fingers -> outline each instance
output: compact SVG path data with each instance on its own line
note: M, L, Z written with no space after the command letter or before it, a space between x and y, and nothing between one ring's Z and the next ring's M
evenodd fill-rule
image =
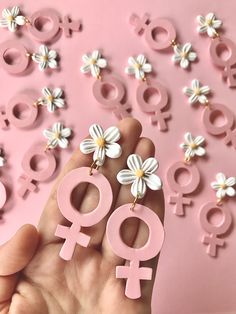
M92 162L92 155L85 155L81 153L79 147L75 152L72 157L63 170L58 179L53 189L40 220L39 229L42 234L42 244L53 242L58 240L54 235L57 224L68 224L68 222L61 214L57 205L56 194L57 188L65 174L76 168L84 166L90 166ZM104 165L98 170L105 176L106 176L110 183L113 191L113 196L115 200L119 190L119 185L116 179L116 173L124 166L127 157L133 150L138 140L142 130L141 124L136 119L128 118L120 121L117 125L121 133L121 138L119 142L122 148L123 152L121 156L118 159L114 160L107 158ZM96 188L90 185L88 186L84 185L83 189L79 188L76 191L73 203L76 202L76 207L82 212L88 212L95 208L98 202L98 196L96 192ZM99 233L94 240L97 244L102 239L101 235L103 235L105 228L105 221L103 221L94 227L89 228L90 235Z

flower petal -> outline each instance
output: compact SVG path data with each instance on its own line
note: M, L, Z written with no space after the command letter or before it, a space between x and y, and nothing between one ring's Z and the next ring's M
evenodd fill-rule
M90 126L89 131L90 136L95 140L102 137L102 138L104 137L104 133L103 129L100 125L96 124L94 124Z
M208 26L206 25L201 25L203 26L199 26L197 29L197 30L199 33L203 33L207 32Z
M57 57L57 52L54 50L50 50L48 54L48 56L49 60L54 59L58 58Z
M226 180L226 176L222 173L217 173L216 175L216 179L218 183L222 185L223 184L225 184Z
M110 157L111 158L119 158L121 156L122 152L121 146L119 144L115 143L110 143L106 144L105 148L106 156Z
M53 69L57 68L58 65L56 60L52 59L50 59L47 64L48 64L49 67Z
M98 78L100 73L100 69L97 65L93 64L90 66L92 76L96 78Z
M197 21L202 25L206 23L205 18L204 16L200 15L197 16Z
M144 176L143 179L146 183L148 187L152 190L160 190L162 187L162 182L160 178L156 175L154 174L150 174L152 175Z
M228 178L227 178L225 182L227 186L229 186L230 187L235 185L236 183L236 177L230 177Z
M206 154L206 150L202 147L200 146L195 149L195 154L198 156L204 156Z
M84 64L86 65L82 65L80 68L80 71L83 73L87 73L91 71L91 65L89 64Z
M63 129L63 125L59 122L55 122L57 123L54 123L52 127L52 131L55 133L60 134L62 129Z
M133 57L129 57L128 60L128 64L133 67L135 67L137 64L137 62L135 58Z
M48 66L48 63L45 61L39 63L39 67L40 71L44 71Z
M205 95L210 93L210 89L209 86L203 86L199 88L201 89L200 90L201 94L204 94Z
M47 129L43 130L43 133L44 137L50 140L54 139L54 135L55 135L53 131L50 129Z
M71 136L72 132L73 131L69 128L63 128L61 131L61 137L65 137L66 138Z
M221 188L221 185L217 182L215 181L211 183L211 187L215 190L219 190L217 189Z
M48 141L48 146L53 149L57 147L58 145L58 138L53 138L52 140Z
M0 160L0 167L3 167L5 164L5 160L1 155Z
M20 11L19 7L15 6L14 6L11 11L11 14L14 18L18 16L17 15L21 12Z
M5 19L0 19L0 27L8 27L8 21Z
M48 87L44 87L42 90L42 94L46 97L48 97L52 96L52 92L51 91Z
M102 166L104 164L105 158L105 148L103 147L96 147L95 151L93 155L93 160L98 162L95 163L99 166Z
M140 54L141 55L138 55L136 59L137 63L138 63L142 66L146 63L146 59L144 55Z
M151 157L149 158L148 158L144 161L142 165L142 169L144 172L145 173L150 173L150 174L156 171L157 170L159 165L157 159L156 159L152 157Z
M228 187L226 190L226 194L231 197L232 197L236 195L236 192L234 188L232 187Z
M15 21L10 21L8 24L8 28L11 32L15 32L17 28L17 23L16 25Z
M216 193L217 198L219 199L223 199L226 195L226 190L221 188L219 189L218 190Z
M146 73L151 73L152 71L152 65L148 63L146 63L142 66L142 70Z
M83 154L89 154L95 151L96 147L96 145L93 139L87 139L83 140L80 144L80 149Z
M82 59L84 63L90 63L92 56L91 58L91 54L84 54L83 56L82 54Z
M217 29L221 27L223 23L222 22L221 20L214 20L212 23L214 28Z
M199 97L198 95L198 100L201 104L205 104L207 101L207 97L204 95L200 95Z
M63 148L63 149L67 148L69 143L67 139L63 137L62 137L58 139L58 143L59 147Z
M196 90L200 89L200 84L199 80L195 79L193 81L192 79L191 85L193 90L195 90L198 89Z
M61 88L55 88L52 93L53 97L56 98L60 98L61 97L63 92Z
M188 59L184 58L182 58L180 64L181 68L185 69L189 66L189 62Z
M105 130L104 134L104 138L107 143L112 143L117 142L120 138L121 135L119 129L116 127L112 126Z
M182 51L185 53L189 53L192 47L191 43L185 43L182 48Z
M197 56L197 53L192 51L190 52L189 52L188 56L188 60L192 62L196 60Z
M196 144L198 146L202 144L203 142L204 144L205 138L202 136L197 136L194 140L194 144Z
M183 88L183 93L188 96L189 96L189 97L193 95L194 92L192 88L186 87Z
M101 68L106 68L107 66L107 61L103 58L99 58L101 59L98 59L96 63L98 67L99 66Z
M133 66L129 66L125 68L125 73L129 75L134 75L135 73L135 68Z
M215 37L217 33L217 32L214 27L210 27L210 25L207 29L207 33L209 37Z
M39 48L39 52L40 52L42 56L48 56L48 47L45 45L41 45Z
M135 172L140 169L142 169L142 160L140 156L136 154L133 154L129 155L129 156L127 160L127 164L130 170L134 171Z
M8 9L3 9L2 13L2 17L5 18L7 18L12 15L10 10Z
M191 133L190 132L186 132L188 133L185 133L184 138L186 143L189 145L193 144L194 141Z
M215 14L213 13L208 13L205 18L206 22L207 22L211 21L215 19Z
M37 63L41 63L42 61L42 56L40 54L36 53L35 52L32 56L32 60Z
M26 24L26 20L24 16L19 16L15 17L15 20L16 24L22 26Z
M131 192L134 197L138 197L139 199L143 198L146 192L146 185L145 181L141 178L137 178L132 184L131 188Z
M92 52L92 59L97 61L100 57L101 55L99 51L97 50L96 50Z
M198 102L199 98L199 96L197 94L193 93L189 98L189 100L188 100L190 104L194 104L194 103Z
M63 108L65 104L65 103L64 99L60 98L56 98L53 100L53 104L57 107L59 108Z
M128 169L123 169L125 170L121 170L117 175L117 179L120 184L127 185L132 183L136 180L136 176L135 175L132 171Z

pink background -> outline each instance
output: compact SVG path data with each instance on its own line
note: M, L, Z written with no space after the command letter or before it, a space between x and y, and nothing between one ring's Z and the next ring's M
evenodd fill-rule
M208 54L209 38L199 36L196 31L196 16L213 11L223 20L226 36L236 42L235 27L235 1L230 0L226 2L205 0L192 1L148 0L113 1L105 0L96 1L74 0L61 1L49 0L15 2L2 0L0 4L0 9L18 4L25 14L29 16L38 9L50 7L55 8L63 15L70 14L73 19L80 19L83 24L83 32L75 33L71 39L63 36L51 46L59 52L61 59L61 70L49 76L38 71L37 67L28 75L18 77L9 75L0 68L1 84L1 93L0 106L5 105L12 96L19 92L26 90L40 91L43 86L62 86L65 90L68 108L57 115L51 115L45 110L41 110L40 117L35 127L28 130L16 130L13 125L7 130L2 130L0 143L6 152L8 162L6 167L1 170L1 180L7 185L9 197L4 218L0 225L0 242L2 243L11 237L23 223L37 223L53 181L40 184L38 193L31 193L25 201L16 196L17 178L22 174L21 161L24 153L31 145L32 141L38 141L42 139L41 131L57 120L65 121L67 126L73 127L74 137L70 149L60 154L60 162L57 173L75 148L86 134L89 126L96 121L106 127L116 123L116 119L111 113L100 108L91 94L93 79L82 75L79 70L82 54L96 48L100 49L107 58L113 73L117 74L123 81L127 89L127 98L133 109L132 115L143 123L143 135L149 137L155 142L160 166L159 173L163 179L166 199L171 192L165 180L166 169L175 161L183 159L183 153L178 147L186 130L196 135L202 135L206 138L208 158L197 161L202 177L201 190L193 196L195 206L187 209L187 215L183 218L173 215L171 206L166 203L166 239L159 265L155 289L153 296L153 314L236 313L236 269L235 265L236 253L236 235L234 227L226 238L227 246L219 251L218 258L211 258L206 253L206 247L200 242L203 232L198 219L199 209L205 202L214 200L215 196L209 185L217 172L222 171L228 176L235 176L235 150L231 147L226 147L221 139L208 135L201 124L201 108L195 110L188 105L187 99L182 93L182 88L196 78L212 88L214 100L219 101L235 112L235 90L231 90L222 82L220 71L213 66ZM150 125L148 116L142 113L135 100L137 82L124 74L128 56L144 53L152 64L157 74L157 79L167 87L170 95L170 109L173 119L168 123L169 131L161 134L155 126ZM128 23L128 18L132 12L141 15L146 12L150 13L152 18L159 17L168 17L176 27L179 41L192 43L199 56L199 62L193 64L191 71L185 71L173 65L170 59L171 53L159 53L151 50L142 38L137 37ZM39 43L33 41L26 30L22 33L22 41L30 51L38 50ZM2 42L15 36L4 30L0 30ZM235 200L229 200L228 205L235 219Z

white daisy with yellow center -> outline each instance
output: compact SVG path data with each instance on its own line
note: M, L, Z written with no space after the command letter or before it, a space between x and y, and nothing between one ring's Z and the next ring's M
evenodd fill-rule
M207 33L208 36L212 38L213 38L219 35L217 31L222 25L223 24L221 20L217 19L214 13L209 13L205 16L200 15L196 17L199 24L197 31L200 33Z
M129 57L128 62L129 65L125 68L125 73L129 75L134 75L136 79L140 80L144 80L146 75L146 73L151 73L152 71L152 67L150 63L148 63L146 57L143 55L141 54L136 57Z
M103 69L107 67L107 63L106 59L102 57L100 52L97 50L96 50L91 53L85 54L82 57L82 59L84 63L81 67L80 69L82 73L86 74L87 73L91 73L93 77L98 78L100 77L100 73L101 69Z
M41 45L39 48L39 52L37 53L33 53L32 56L31 55L33 61L39 64L39 67L40 71L43 71L48 68L54 69L58 67L58 64L56 60L57 56L57 52L54 50L49 50L47 46L45 45Z
M70 128L64 127L62 123L58 122L57 122L53 124L52 128L49 129L45 129L43 132L44 137L47 139L47 148L52 149L56 148L58 146L63 149L67 148L69 144L68 137L70 137L72 132L72 131Z
M199 80L195 79L191 81L191 87L184 87L182 92L190 98L188 100L190 104L194 104L198 102L202 104L206 104L208 101L207 95L210 93L210 89L209 86L202 86Z
M175 53L172 58L173 62L178 63L179 63L181 68L185 69L189 67L190 63L191 62L195 61L197 58L197 53L193 51L192 52L192 47L191 43L187 43L183 45L178 44L174 45L174 53Z
M14 32L17 30L18 26L22 26L26 24L27 23L27 19L24 16L20 15L20 11L19 7L15 6L11 9L12 8L7 8L2 11L2 19L0 19L0 27L4 28L8 28L9 31Z
M211 183L211 187L215 190L216 190L216 196L218 200L219 201L220 201L227 196L232 197L234 197L236 194L235 188L232 187L236 184L236 177L231 177L227 178L224 173L217 173L216 176L216 181L215 181Z
M56 111L55 110L59 108L60 109L64 107L65 105L65 101L62 97L63 93L63 90L60 88L51 89L47 87L44 87L42 90L43 97L40 100L41 104L47 106L48 111L52 113Z
M191 133L189 132L187 132L184 136L185 142L179 145L185 152L185 160L188 161L195 156L199 156L200 157L205 155L206 154L206 150L201 146L204 144L205 140L203 136L201 136L193 137Z

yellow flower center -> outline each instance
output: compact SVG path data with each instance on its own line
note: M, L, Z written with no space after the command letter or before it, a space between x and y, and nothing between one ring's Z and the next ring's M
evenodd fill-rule
M61 136L59 132L57 132L56 134L55 132L55 137L56 139L60 139Z
M136 69L140 70L141 66L141 64L137 63L136 62L135 67Z
M49 102L53 102L54 98L52 95L49 95L47 98Z
M213 22L211 19L207 19L209 20L206 20L206 24L209 26L212 26Z
M199 96L201 93L200 88L197 88L194 90L195 94Z
M142 178L144 175L144 171L141 169L137 169L139 170L136 170L135 174L138 178Z
M45 62L49 61L48 60L48 56L42 56L42 60Z
M95 65L97 61L95 61L97 60L92 58L90 61L91 66L92 65Z
M186 52L182 51L181 54L182 59L183 58L187 58L188 54L188 52Z
M101 137L96 139L96 143L100 148L101 146L101 148L105 146L105 142L104 138Z
M12 15L9 15L7 18L8 21L11 22L15 19L14 18Z
M192 149L196 149L197 147L197 145L195 143L191 143L190 146Z
M226 189L227 187L228 186L224 183L219 186L223 189Z

